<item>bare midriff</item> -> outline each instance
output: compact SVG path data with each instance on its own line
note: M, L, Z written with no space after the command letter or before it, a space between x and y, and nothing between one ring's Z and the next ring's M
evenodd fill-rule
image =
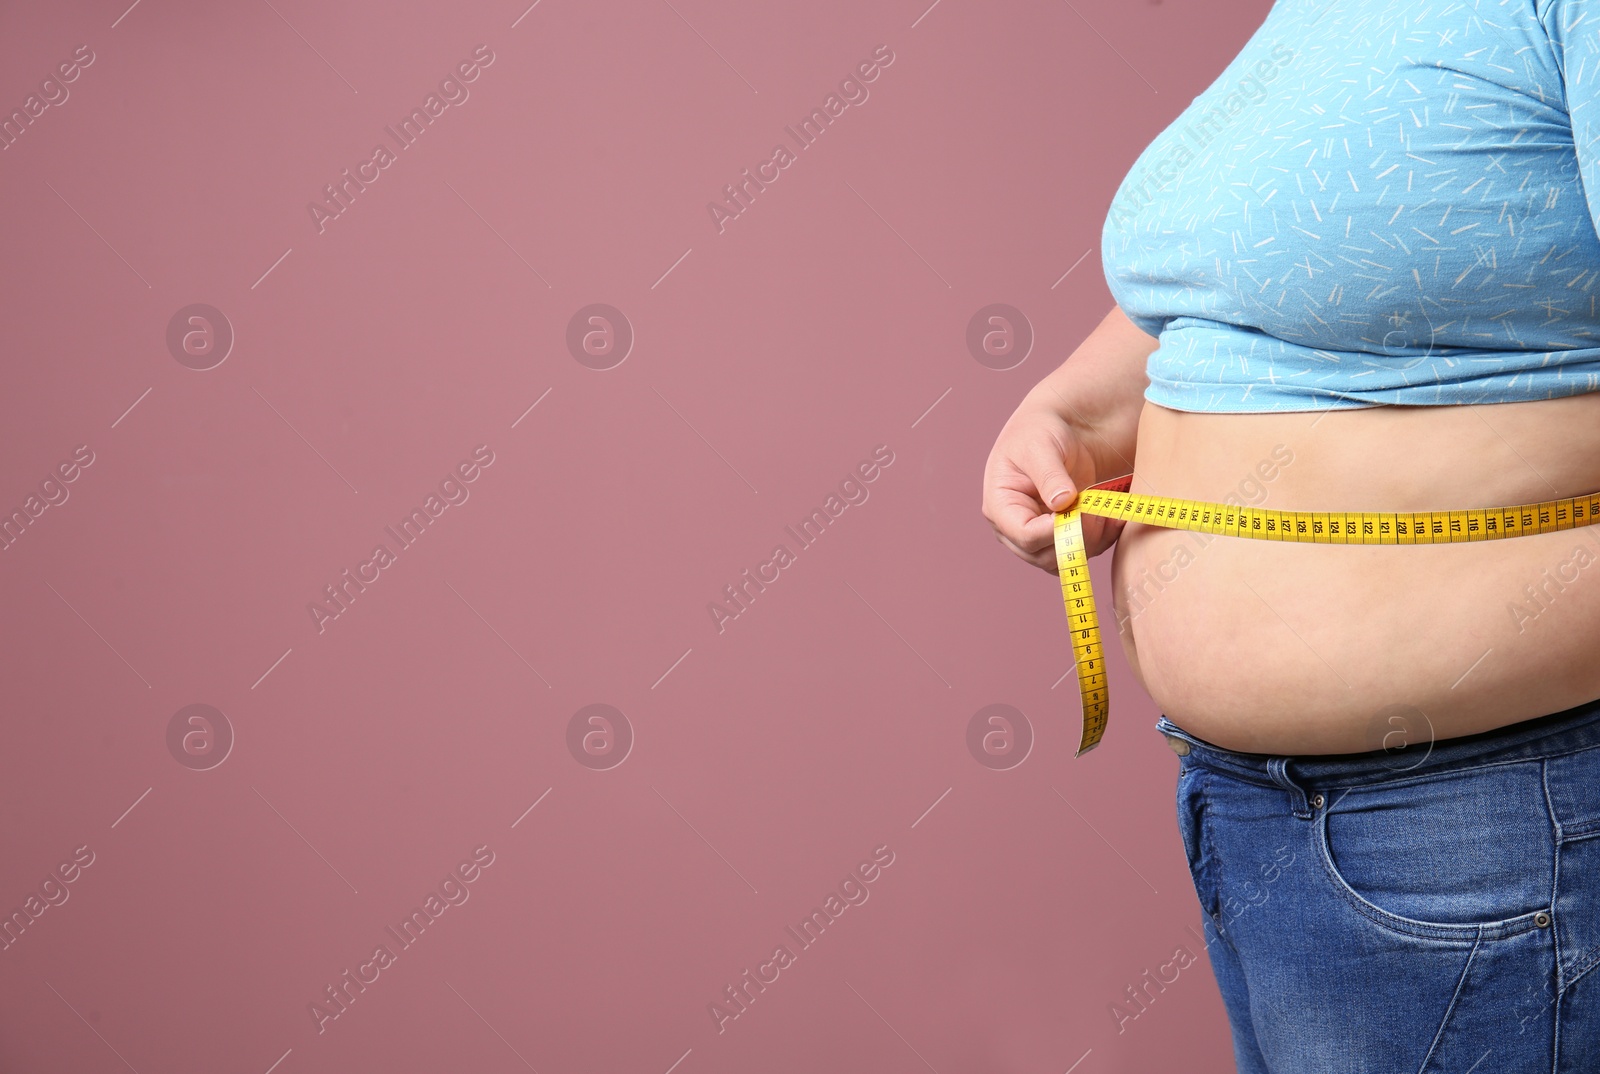
M1231 750L1278 754L1346 753L1396 746L1389 729L1403 727L1412 746L1423 733L1440 740L1494 729L1600 699L1600 526L1472 544L1405 546L1309 545L1215 537L1129 523L1115 547L1113 600L1124 650L1148 693L1168 719L1202 739ZM1474 406L1383 407L1315 413L1221 414L1179 412L1145 402L1139 427L1133 491L1186 499L1316 511L1419 511L1509 506L1600 491L1600 392L1562 399Z

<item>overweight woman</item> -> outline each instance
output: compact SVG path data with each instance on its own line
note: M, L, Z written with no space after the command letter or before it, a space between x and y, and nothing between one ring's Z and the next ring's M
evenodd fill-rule
M1114 198L1102 234L1103 268L1116 305L1061 366L1031 390L1000 433L986 467L983 509L1002 543L1022 559L1054 573L1052 521L1087 485L1132 472L1134 493L1309 511L1437 511L1510 506L1597 492L1600 478L1600 0L1278 0L1237 58L1141 155ZM1157 725L1179 758L1178 817L1241 1072L1283 1074L1594 1074L1600 1064L1600 526L1470 544L1395 546L1292 544L1203 535L1082 515L1090 555L1116 545L1109 595L1127 663L1164 714Z

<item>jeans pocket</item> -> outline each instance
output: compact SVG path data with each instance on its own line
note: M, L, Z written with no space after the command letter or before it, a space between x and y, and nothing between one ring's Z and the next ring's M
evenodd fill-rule
M1328 806L1315 819L1323 866L1332 885L1355 908L1380 926L1415 937L1456 940L1516 934L1541 925L1540 912L1549 910L1554 886L1555 842L1539 762L1525 762L1331 791Z
M1214 920L1217 915L1219 899L1215 855L1211 852L1205 830L1205 784L1208 777L1205 769L1184 762L1181 767L1176 790L1177 817L1179 829L1195 890L1202 909L1207 917Z
M1600 971L1600 747L1549 759L1546 763L1546 788L1560 836L1555 922L1562 958L1562 988L1566 988ZM1600 982L1588 984L1589 996L1580 1002L1590 1011L1600 1015ZM1600 1055L1600 1043L1595 1044L1595 1052ZM1600 1025L1600 1017L1590 1024Z

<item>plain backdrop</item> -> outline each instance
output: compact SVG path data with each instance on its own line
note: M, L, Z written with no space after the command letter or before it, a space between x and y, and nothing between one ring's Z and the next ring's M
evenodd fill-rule
M1058 585L998 546L978 508L983 460L1005 416L1110 308L1097 245L1109 198L1139 152L1224 67L1269 6L1173 0L781 0L507 0L330 5L303 0L76 2L8 6L0 18L0 112L36 110L0 150L3 387L0 391L0 511L24 513L0 554L5 738L0 754L0 910L24 914L0 960L0 1071L37 1072L636 1071L1222 1072L1232 1068L1224 1015L1203 957L1122 1026L1111 1005L1195 938L1200 915L1171 813L1176 761L1152 727L1157 713L1113 651L1111 728L1099 751L1074 759L1080 718ZM1012 369L979 362L966 342L973 315L999 302L1026 319L1033 345ZM808 148L788 134L881 47L892 59ZM782 145L795 159L721 224L708 207ZM807 947L791 932L877 852L881 865ZM1010 757L968 748L975 713L1010 705ZM779 544L792 556L733 619L724 589L770 564ZM394 158L331 206L324 189L373 159L379 145ZM406 149L388 132L433 96L435 117ZM835 516L809 548L788 533L833 497ZM748 970L770 979L741 1012L724 995ZM416 909L429 925L406 947L389 932ZM429 520L409 547L391 535L415 508ZM473 81L440 86L480 49Z

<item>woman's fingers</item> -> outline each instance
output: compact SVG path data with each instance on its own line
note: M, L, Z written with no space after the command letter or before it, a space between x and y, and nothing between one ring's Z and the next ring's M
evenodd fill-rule
M1011 543L1030 554L1048 548L1053 542L1053 513L1042 508L1036 500L1013 493L1003 493L998 497L1001 507L998 515L991 518L997 532ZM1010 501L1011 495L1019 498Z
M1035 550L1050 538L1052 501L1058 510L1070 503L1076 493L1076 487L1056 453L1058 440L1052 431L1030 430L1031 436L1015 438L991 456L985 478L984 513L1000 532L1024 549Z
M983 511L1003 543L1022 559L1052 574L1056 573L1054 546L1054 513L1072 505L1081 484L1073 478L1072 471L1087 469L1089 462L1064 420L1044 407L1021 407L1002 430L985 468ZM1097 554L1113 540L1117 531L1085 516L1084 535L1091 554Z
M1033 565L1053 575L1058 574L1053 544L1044 550L1036 551L1027 551L1021 548L997 532L996 537L1003 545L1020 558Z
M1041 502L1032 479L1005 454L992 455L986 470L983 494L983 513L999 533L1026 550L1034 551L1040 546L1042 534L1038 520L1047 510Z
M1029 492L992 481L986 483L983 499L983 513L999 534L1020 545L1028 545L1029 541L1029 525L1038 515L1043 508Z

